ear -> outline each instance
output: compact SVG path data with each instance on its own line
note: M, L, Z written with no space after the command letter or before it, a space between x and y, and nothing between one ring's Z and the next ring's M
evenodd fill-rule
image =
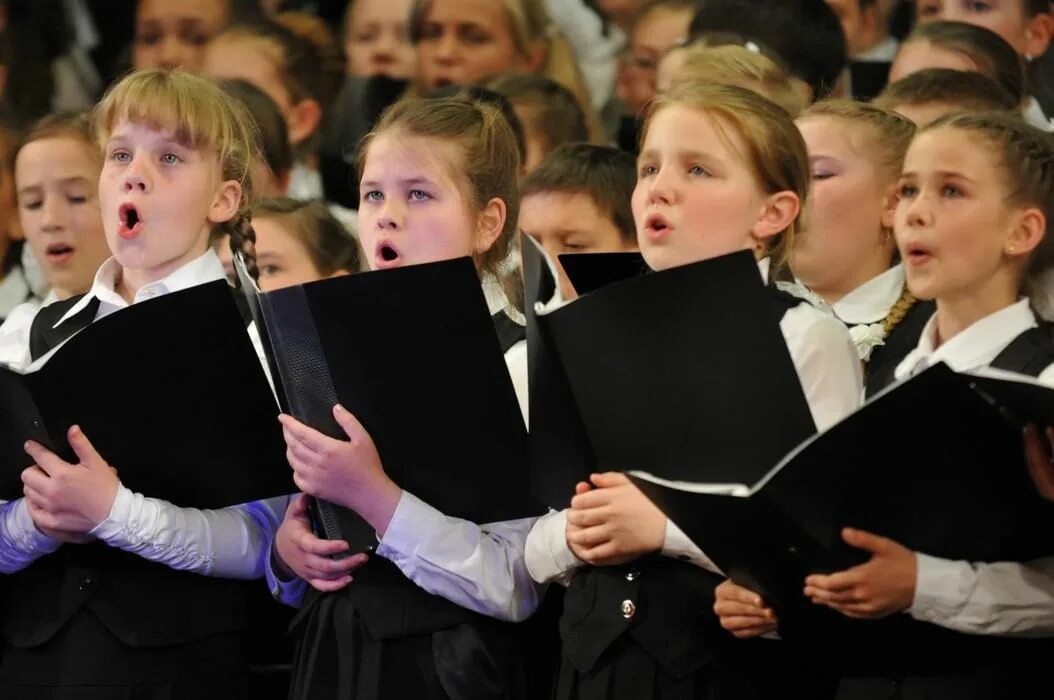
M895 211L899 202L898 186L895 184L888 189L883 202L883 208L880 221L882 227L888 229L892 229L894 224Z
M238 210L241 201L242 191L240 183L233 180L229 180L222 183L210 207L208 219L212 224L229 221L234 217Z
M800 213L800 199L795 193L788 191L782 191L769 196L765 201L762 210L751 231L752 236L757 239L762 240L776 236L787 229Z
M544 41L535 41L529 46L526 54L521 57L521 62L522 70L527 73L539 73L544 66L548 55L548 48Z
M1041 243L1046 231L1046 217L1039 208L1032 207L1019 212L1016 219L1004 245L1004 253L1011 258L1021 258L1029 256Z
M1054 29L1054 17L1049 13L1040 13L1031 19L1026 30L1026 40L1025 49L1029 57L1036 58L1043 55L1048 49Z
M492 198L477 215L477 232L474 253L480 254L489 250L500 237L503 230L507 215L506 203L501 198Z
M293 106L290 111L288 127L290 144L294 146L301 143L311 136L319 128L323 111L321 106L316 100L308 98L302 100Z

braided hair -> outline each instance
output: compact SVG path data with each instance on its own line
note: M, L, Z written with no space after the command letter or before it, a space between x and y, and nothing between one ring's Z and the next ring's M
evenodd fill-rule
M188 148L195 150L209 149L216 154L221 181L235 181L240 185L241 194L237 210L230 220L213 224L211 234L213 240L229 235L232 252L244 254L250 275L258 277L255 247L255 233L252 228L250 209L253 199L250 165L253 159L260 156L259 134L254 121L244 104L228 95L213 81L179 70L145 70L129 74L110 88L93 112L95 139L101 147L105 145L116 126L122 122L142 124L172 133L175 139Z

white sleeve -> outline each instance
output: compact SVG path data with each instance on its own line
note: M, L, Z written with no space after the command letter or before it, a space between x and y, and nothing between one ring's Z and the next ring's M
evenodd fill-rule
M289 501L288 496L243 504L216 510L181 508L163 500L144 497L121 485L108 517L89 533L109 545L175 569L224 578L255 579L263 577L270 545Z
M6 365L17 368L23 368L31 364L31 359L29 338L32 322L41 305L36 302L26 302L14 308L0 327L0 364Z
M23 569L39 558L58 549L62 543L40 532L33 521L24 498L20 498L13 501L0 502L0 573L9 574Z
M473 611L505 621L521 621L533 614L539 604L544 587L531 579L525 561L525 542L537 518L531 518L478 525L469 521L444 515L405 490L376 553L393 562L406 577L425 590Z
M550 17L570 45L588 90L593 109L601 111L611 98L614 91L618 55L626 42L625 35L613 25L605 26L605 22L597 12L587 6L583 0L545 0Z
M284 580L277 575L273 560L275 554L273 541L268 545L264 572L266 581L271 594L277 601L292 607L300 607L308 587L307 582L295 576L290 580Z
M862 398L863 375L859 357L848 331L842 322L804 303L785 313L780 325L818 431L825 430L859 408Z
M669 557L694 564L694 565L721 576L726 576L715 563L672 521L667 518L666 525L666 530L662 552L663 556Z
M1054 557L1041 558L1027 563L1002 562L986 564L941 559L918 553L915 597L909 612L915 619L964 633L1021 637L1041 637L1054 636Z
M567 509L559 511L551 511L536 520L527 537L525 545L525 556L527 569L533 580L540 583L546 583L554 581L566 586L575 570L585 564L574 555L566 541Z

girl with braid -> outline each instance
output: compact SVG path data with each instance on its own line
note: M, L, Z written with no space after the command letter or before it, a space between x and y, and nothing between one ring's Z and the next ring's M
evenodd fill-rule
M912 123L901 116L862 103L834 100L815 104L796 120L809 152L811 189L805 212L804 225L790 255L790 266L796 281L780 283L780 287L842 320L849 328L864 368L869 390L890 378L897 364L917 343L922 327L933 311L933 303L917 301L906 288L892 229L893 214L897 201L896 189L905 152L916 129Z
M1041 383L1054 387L1054 340L1050 325L1037 317L1030 299L1036 281L1049 272L1054 262L1054 242L1048 229L1054 200L1054 146L1044 133L1005 113L952 114L923 129L912 141L905 158L894 219L894 232L912 295L936 301L936 312L927 323L916 346L895 369L894 380L904 380L940 361L959 373L992 368L1037 377ZM1054 634L1054 558L1048 557L1022 563L952 561L913 551L880 535L847 528L842 534L845 542L870 554L868 562L845 571L805 578L804 595L850 618L866 620L902 615L922 622L895 645L866 635L866 625L858 628L859 640L851 649L852 665L839 683L838 698L937 698L978 699L1049 697L1054 689L1046 670ZM725 626L737 628L737 636L755 636L774 630L778 621L756 594L726 583L718 591L717 609ZM1045 451L1035 430L1025 438L1030 450Z
M242 587L227 579L261 578L270 540L289 499L283 498L213 510L186 508L130 491L76 425L67 434L79 463L70 464L39 444L28 442L25 449L37 463L23 473L25 497L0 505L0 572L4 572L3 653L0 657L0 695L7 700L48 697L108 698L238 698L247 695L242 633L246 624ZM46 337L53 345L99 319L145 300L225 278L223 267L209 245L211 237L229 234L233 247L254 257L253 234L249 219L251 185L247 170L258 145L249 114L211 82L182 72L146 71L129 75L112 88L95 110L95 134L105 157L98 188L104 232L113 256L101 266L88 293L48 305L37 315L30 333L34 356L50 350L32 339ZM129 406L164 397L128 397ZM259 351L256 328L247 329Z

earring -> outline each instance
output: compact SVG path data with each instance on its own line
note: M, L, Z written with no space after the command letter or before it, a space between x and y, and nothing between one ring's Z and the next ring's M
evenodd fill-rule
M1014 245L1011 245L1007 247L1007 253L1013 255L1016 249Z

